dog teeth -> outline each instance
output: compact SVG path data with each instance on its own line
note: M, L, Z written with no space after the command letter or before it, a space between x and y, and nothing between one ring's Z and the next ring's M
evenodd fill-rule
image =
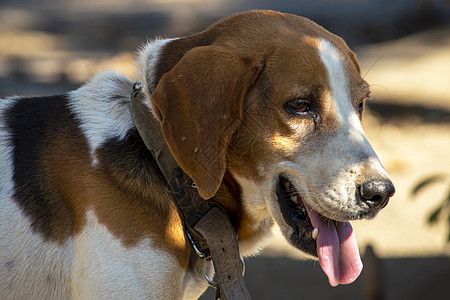
M318 235L318 230L319 232L318 228L314 228L314 230L312 232L312 237L315 241L316 240Z

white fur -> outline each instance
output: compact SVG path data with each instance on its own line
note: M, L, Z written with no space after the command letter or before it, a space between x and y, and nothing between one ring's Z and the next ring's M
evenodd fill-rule
M271 212L274 208L268 207L272 204L269 200L269 194L265 193L262 194L261 191L268 191L260 187L263 186L271 186L270 181L266 184L257 183L246 178L235 175L233 176L241 188L242 193L241 196L243 200L243 208L248 215L252 218L256 227L252 229L258 232L247 240L239 242L239 251L241 256L250 256L256 254L269 243L272 237L272 229L273 225Z
M4 122L4 118L0 118L1 187L0 194L1 207L0 214L0 294L3 299L70 299L186 299L198 297L206 287L206 282L202 277L205 271L211 276L211 263L200 264L194 272L185 272L173 255L153 246L151 238L143 239L133 246L125 246L97 218L93 211L87 212L85 226L81 232L61 245L43 240L39 234L33 233L29 221L12 198L14 190L12 160L12 148ZM387 176L364 135L358 118L350 103L349 86L345 65L338 49L328 41L320 40L318 54L326 69L331 90L328 100L334 103L339 129L320 150L308 155L298 148L294 159L260 163L265 178L260 183L234 175L242 189L244 209L255 220L257 233L250 241L240 243L241 255L251 255L269 233L274 218L285 235L289 236L289 228L285 225L275 197L274 184L279 173L288 174L307 202L321 213L338 218L343 216L334 212L351 212L357 210L354 203L356 173L362 168L380 176ZM81 88L68 94L70 108L78 122L88 142L93 166L97 163L96 150L110 138L123 139L133 124L129 108L133 82L112 72L105 72L98 75ZM146 45L140 52L138 59L149 107L151 107L149 87L153 85L153 74L161 49L171 40L157 40ZM16 100L11 99L0 102L0 113ZM369 157L362 162L359 158L365 156ZM9 253L14 253L12 260Z
M42 237L32 232L30 222L13 199L14 192L12 147L9 133L4 122L3 112L11 106L16 101L16 98L0 99L0 208L0 299L69 299L70 273L72 252L70 239L63 245L44 241Z
M107 140L111 138L116 138L123 139L128 131L133 125L133 123L129 107L130 98L132 93L133 82L124 76L120 76L113 72L101 72L79 89L69 93L69 104L79 122L82 129L89 144L93 166L98 163L95 153L96 149L100 146ZM145 103L153 113L149 92L147 87L151 86L155 67L162 47L174 39L157 39L146 44L139 53L138 58L139 72L144 85L143 92L149 100Z
M148 238L142 240L137 244L131 247L126 247L122 245L121 241L112 235L106 226L99 223L94 213L90 211L86 217L86 224L81 233L74 238L75 254L73 268L72 289L74 299L182 299L183 276L184 272L175 257L162 250L152 247L152 241Z
M131 247L123 246L119 238L112 235L108 228L100 223L92 211L87 212L85 225L82 231L62 244L44 240L40 234L34 232L28 219L13 199L14 192L12 147L9 134L3 116L0 120L0 151L1 155L0 224L0 299L191 299L198 298L208 286L203 276L206 271L212 278L212 268L210 263L200 264L195 273L187 272L180 266L175 256L163 250L154 247L150 238L146 238ZM128 108L132 82L126 78L110 72L98 75L78 90L70 93L70 105L86 136L95 162L95 150L110 137L124 138L125 134L133 125ZM14 104L15 99L0 100L0 114Z
M97 160L95 153L96 149L109 139L114 138L124 139L127 132L133 125L131 114L129 108L129 104L132 91L133 82L124 76L120 76L113 72L103 72L94 77L86 84L77 90L69 93L69 106L75 115L76 119L80 122L80 126L89 144L93 166L97 164Z
M327 71L328 79L331 90L332 96L330 100L334 105L337 119L339 120L342 126L341 130L344 134L348 134L350 142L357 144L357 147L363 147L365 151L373 152L368 141L365 136L364 132L359 119L355 111L352 106L349 88L349 80L344 65L344 60L339 51L328 41L324 39L321 39L318 49L319 51L319 55ZM346 138L342 142L347 143Z
M176 40L176 38L171 39L156 39L152 41L145 44L141 49L138 54L137 65L138 63L139 73L143 80L144 86L151 88L154 84L153 80L154 76L154 71L157 63L158 63L161 50L165 45L171 41Z
M201 274L192 274L183 270L173 256L168 253L153 247L149 239L142 240L132 248L126 248L108 232L106 227L98 223L94 214L90 212L87 217L87 224L82 233L74 239L75 251L72 292L75 298L86 299L105 299L113 297L119 299L191 299L198 298L207 287L207 283L203 277L204 272L211 272L210 264L205 264ZM133 125L131 115L129 111L129 102L133 83L126 78L110 72L98 75L77 91L70 93L70 101L71 109L75 112L90 145L93 162L96 163L95 150L109 138L115 137L123 139L126 133Z
M353 152L356 157L358 153L363 153L370 158L369 162L375 166L383 175L387 175L381 165L374 151L366 137L359 118L356 112L353 108L349 90L350 84L345 67L344 60L337 48L332 45L329 41L322 39L319 45L319 55L327 70L328 78L332 94L332 100L336 108L336 115L341 122L340 135L335 140L345 145L340 148Z
M323 101L328 101L337 122L336 127L322 143L319 150L314 143L308 151L303 150L315 138L311 137L306 141L301 137L308 135L314 136L314 126L301 125L297 123L287 124L292 128L296 129L294 134L285 141L289 146L285 151L292 155L292 159L267 162L262 162L258 167L259 175L265 175L257 183L250 178L235 177L242 189L244 208L256 221L271 217L276 221L284 235L289 238L293 231L285 222L276 199L276 187L277 179L280 174L288 176L302 196L303 200L320 213L330 218L341 220L355 218L360 210L360 204L355 198L358 184L370 177L388 179L387 175L365 135L358 116L352 105L350 90L350 81L347 74L348 68L340 50L329 41L323 39L318 42L318 54L327 72L327 78L330 88L328 95ZM275 141L274 148L285 145L282 142L279 146Z
M62 245L52 242L45 242L42 237L34 233L31 228L29 220L24 216L21 210L13 200L10 198L1 200L2 210L0 210L0 228L2 229L0 233L0 279L2 282L0 285L0 291L1 299L66 299L70 298L71 269L73 253L72 243L70 239Z
M323 214L336 219L348 219L350 214L359 212L359 203L354 200L358 183L362 181L358 176L366 177L365 180L372 178L382 178L387 179L387 175L365 135L358 116L352 105L350 90L350 82L348 76L348 67L340 51L329 41L321 38L318 48L318 54L327 71L327 77L331 93L327 100L331 102L334 108L335 118L338 122L336 132L329 137L322 150L327 155L315 155L309 158L302 157L298 162L300 166L300 173L309 175L302 176L298 183L302 185L306 196L304 200Z
M0 151L1 155L0 166L0 185L3 189L0 189L0 201L10 198L14 190L14 184L12 180L13 171L12 166L13 157L12 156L12 147L10 143L10 134L7 129L5 122L4 112L10 108L17 100L17 98L11 98L7 99L0 99Z
M349 99L348 82L347 73L344 68L341 55L333 45L327 40L321 38L318 48L320 57L327 71L328 79L332 94L332 100L340 122L342 123L346 122L345 118L352 110Z
M185 275L183 285L183 289L184 293L182 299L188 300L191 299L198 299L204 292L208 288L208 284L204 276L206 273L210 279L214 277L214 270L212 262L201 261L194 270L189 270Z
M147 99L150 99L145 103L153 114L154 111L150 101L151 97L150 93L150 89L154 88L154 71L159 60L159 56L162 49L165 45L171 41L178 39L176 37L171 39L156 39L144 45L139 52L137 61L139 69L139 74L141 78L144 85L143 91Z

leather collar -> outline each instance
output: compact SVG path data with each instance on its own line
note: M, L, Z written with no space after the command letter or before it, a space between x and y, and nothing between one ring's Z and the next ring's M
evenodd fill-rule
M146 101L148 101L142 92L143 84L138 82L133 85L130 108L134 124L146 146L150 151L167 181L170 189L174 196L174 200L184 224L185 233L193 248L200 257L206 260L212 260L214 267L217 284L205 276L212 286L216 288L216 298L225 299L251 299L243 279L243 272L244 266L239 254L237 235L225 211L212 199L206 200L199 195L192 180L179 166L170 151L162 133L161 124L154 116Z

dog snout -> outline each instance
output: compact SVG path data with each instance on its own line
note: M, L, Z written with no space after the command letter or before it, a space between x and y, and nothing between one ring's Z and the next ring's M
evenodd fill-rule
M384 207L388 204L389 199L393 196L395 192L395 188L393 184L390 180L372 180L364 183L360 185L359 190L360 198L363 202L367 204L371 210L378 210Z

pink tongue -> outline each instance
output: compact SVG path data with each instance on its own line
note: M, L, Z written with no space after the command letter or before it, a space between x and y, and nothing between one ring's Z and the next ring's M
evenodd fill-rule
M363 267L353 229L349 222L332 222L328 220L324 220L313 210L305 203L305 205L313 227L318 229L317 244L317 251L320 264L324 272L328 277L330 285L334 287L340 284L348 284L354 282L361 272Z

